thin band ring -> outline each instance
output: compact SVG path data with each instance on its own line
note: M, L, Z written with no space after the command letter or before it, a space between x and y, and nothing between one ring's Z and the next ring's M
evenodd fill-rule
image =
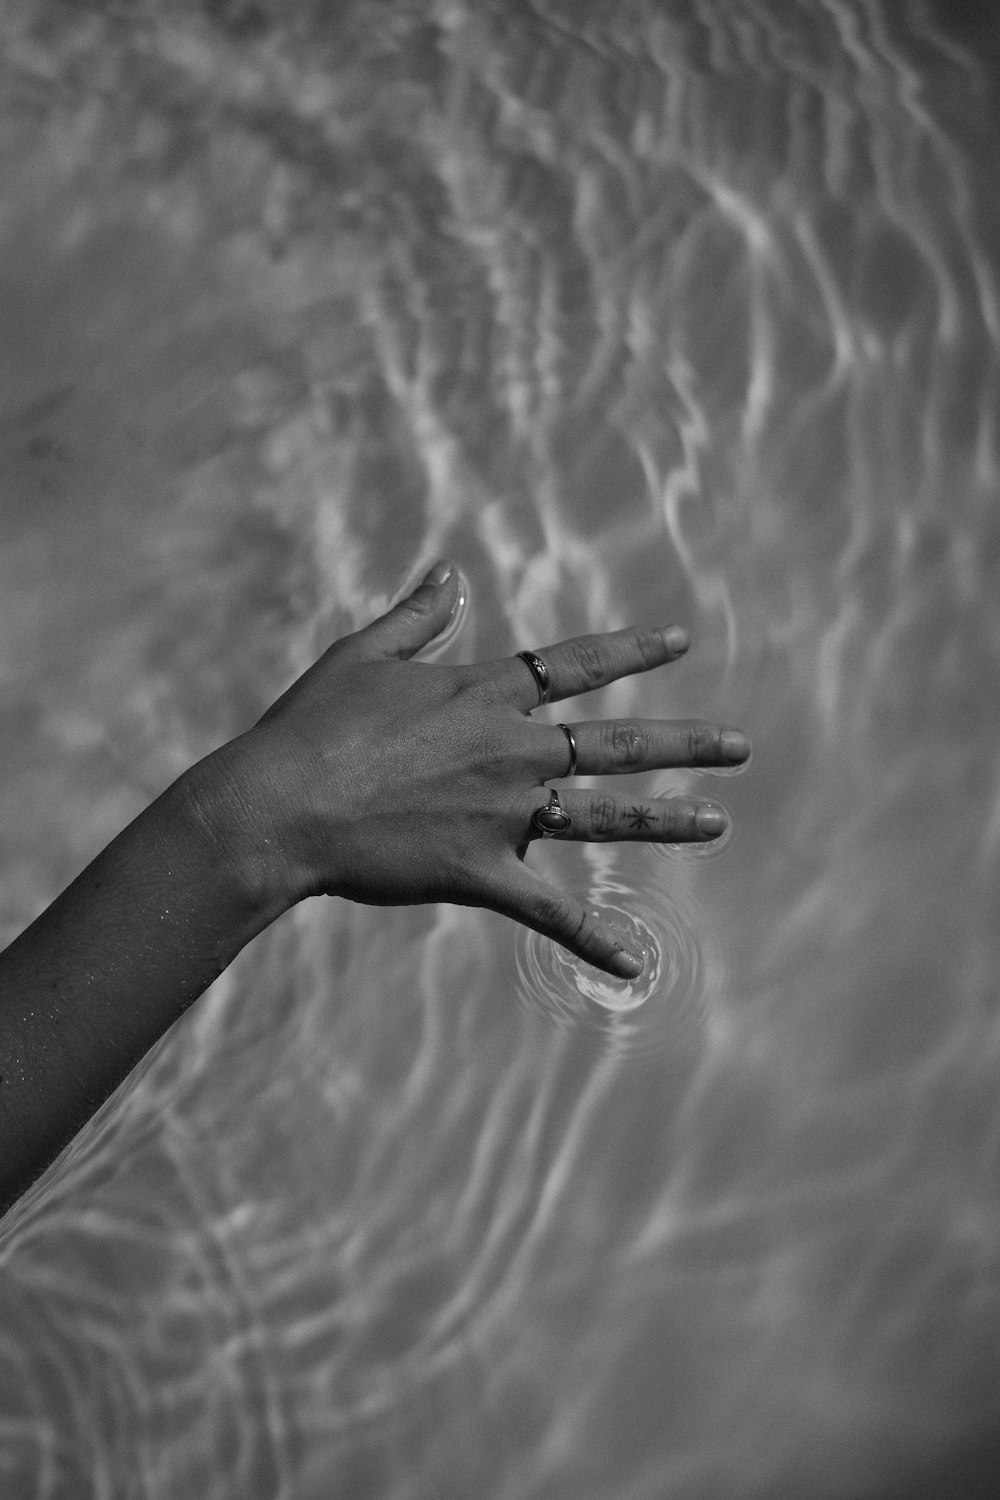
M570 761L568 769L565 774L567 776L572 776L576 774L577 768L577 748L575 738L572 731L568 725L561 723L556 727L562 730L565 735L568 742L570 753Z
M539 695L538 707L550 702L551 686L548 668L543 659L531 651L522 651L516 654L525 662L533 676Z

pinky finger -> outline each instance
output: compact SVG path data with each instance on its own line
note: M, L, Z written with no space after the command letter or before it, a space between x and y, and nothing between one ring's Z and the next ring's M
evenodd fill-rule
M493 889L485 895L484 904L550 938L595 967L618 977L634 979L643 971L643 959L626 948L619 933L585 906L538 876L518 861L503 868Z

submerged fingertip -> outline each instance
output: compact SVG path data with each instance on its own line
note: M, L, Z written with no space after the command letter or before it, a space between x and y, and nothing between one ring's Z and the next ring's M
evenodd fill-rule
M663 631L663 641L674 657L680 655L687 651L690 645L690 634L683 626L670 626Z
M699 833L708 838L716 838L726 831L728 824L728 819L724 810L716 806L705 805L698 809L695 816L695 822Z
M748 738L742 731L726 730L720 735L720 745L724 759L728 762L736 764L744 762L749 759L751 752L751 746Z
M623 978L635 979L643 972L644 964L643 959L625 950L621 950L616 953L611 961L611 967L614 973Z

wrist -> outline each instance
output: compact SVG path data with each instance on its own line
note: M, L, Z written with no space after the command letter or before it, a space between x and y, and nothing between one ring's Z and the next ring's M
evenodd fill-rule
M264 928L300 899L295 872L269 815L267 778L255 771L247 737L241 735L194 765L175 783L188 817L199 830L218 865L226 870L255 926Z

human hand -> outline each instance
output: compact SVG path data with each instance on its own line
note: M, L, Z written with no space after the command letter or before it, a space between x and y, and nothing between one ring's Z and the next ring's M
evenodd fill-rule
M490 908L532 927L604 971L631 978L641 972L642 960L624 949L621 937L600 917L532 871L523 860L532 840L544 836L570 840L704 841L720 836L727 823L722 810L698 800L618 797L606 790L562 790L544 829L532 820L552 796L545 783L570 774L572 735L579 775L633 773L667 767L728 766L747 760L751 749L743 733L699 722L632 719L571 722L567 728L531 721L541 693L533 669L519 656L468 666L431 665L410 659L445 627L457 598L458 574L439 563L412 594L372 624L334 643L272 706L254 728L227 747L219 763L228 782L224 800L274 854L286 905L322 892L376 905L443 901ZM587 635L540 649L553 703L674 660L688 648L687 632L672 626Z

